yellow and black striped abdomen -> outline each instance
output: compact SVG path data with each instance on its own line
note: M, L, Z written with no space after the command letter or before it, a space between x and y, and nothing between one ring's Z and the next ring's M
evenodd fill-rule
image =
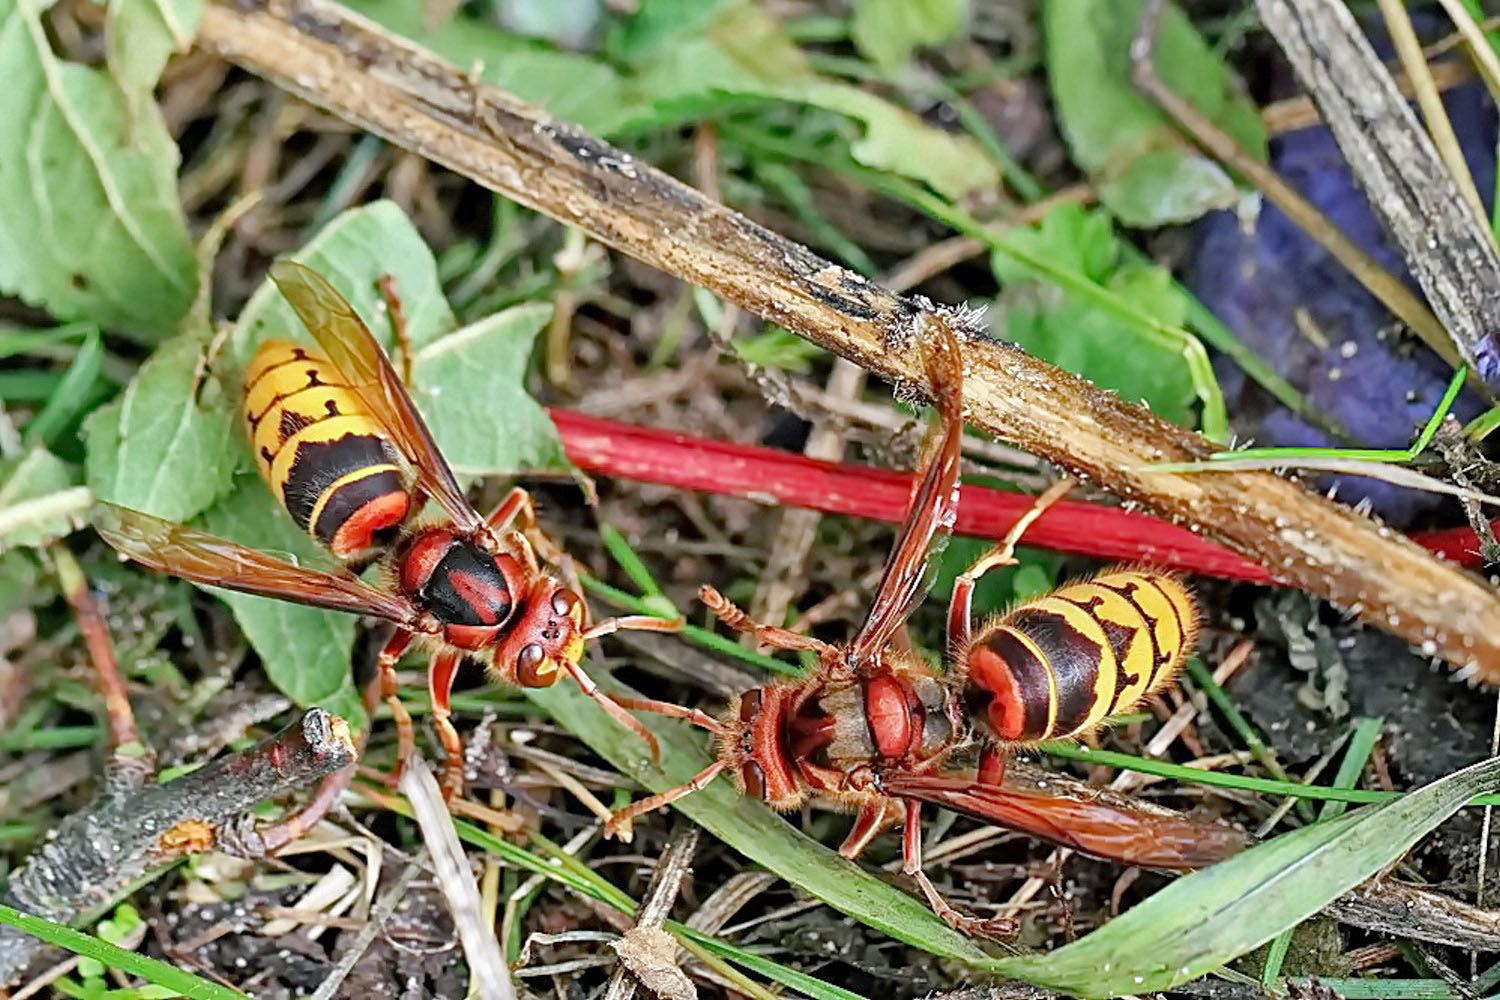
M308 348L281 340L262 343L246 374L245 420L257 467L296 523L328 546L340 557L356 557L384 540L383 536L404 521L413 503L397 454L383 429L329 361Z
M1027 743L1085 735L1109 716L1133 710L1145 697L1170 683L1195 643L1198 621L1197 602L1177 577L1147 570L1114 569L1021 604L981 630L962 656L963 694L969 717L989 736L1006 743Z

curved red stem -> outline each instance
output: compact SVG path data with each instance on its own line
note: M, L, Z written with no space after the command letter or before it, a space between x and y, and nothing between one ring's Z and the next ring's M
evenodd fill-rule
M548 411L558 429L569 459L586 472L703 492L897 523L902 519L912 479L909 474L870 467L823 461L759 446L749 446L627 424L554 407ZM1061 501L1039 518L1026 535L1026 545L1113 560L1138 561L1191 573L1256 582L1272 582L1272 576L1260 566L1185 529L1148 515L1079 501ZM1031 506L1031 496L982 486L962 486L955 533L989 540L1003 537L1013 522ZM1472 530L1466 527L1413 535L1414 540L1443 558L1471 568L1479 564L1478 543Z

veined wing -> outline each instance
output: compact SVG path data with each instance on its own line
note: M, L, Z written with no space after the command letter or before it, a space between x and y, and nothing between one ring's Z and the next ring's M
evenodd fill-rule
M378 342L351 305L322 275L300 263L282 259L271 266L270 276L328 357L382 425L416 471L420 487L443 508L461 532L474 532L484 523L465 495L406 389Z
M421 615L411 603L396 594L368 585L350 573L329 572L295 565L268 554L213 535L131 509L101 502L93 524L101 536L123 555L150 568L201 583L310 606L375 616L413 628Z

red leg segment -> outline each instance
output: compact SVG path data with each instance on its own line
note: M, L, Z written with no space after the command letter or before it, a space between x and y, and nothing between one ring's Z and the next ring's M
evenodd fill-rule
M716 617L735 630L755 635L760 642L775 648L798 651L805 650L816 652L822 655L836 652L835 648L815 638L779 627L764 625L753 621L750 617L711 586L703 585L699 592L700 599Z
M445 764L441 784L444 801L449 802L462 793L465 781L465 765L463 744L460 735L451 720L450 695L457 671L462 661L462 654L456 651L444 650L433 657L429 670L429 690L432 707L433 722L445 752Z
M921 803L909 799L905 804L903 839L903 872L914 878L933 911L952 927L962 933L993 938L1003 938L1014 934L1018 928L1017 922L1009 918L981 918L963 913L946 900L923 871L920 815Z
M398 743L397 761L388 780L391 787L396 787L406 763L410 758L415 748L414 728L411 716L398 697L398 685L395 666L414 638L413 633L398 630L380 651L376 666L381 695L391 709L397 731Z

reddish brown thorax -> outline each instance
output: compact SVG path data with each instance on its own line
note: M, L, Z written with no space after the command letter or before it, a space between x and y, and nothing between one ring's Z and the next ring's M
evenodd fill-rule
M515 612L515 595L529 576L517 560L507 554L494 554L470 538L446 528L431 528L420 531L396 554L395 563L400 590L443 625L443 638L458 648L473 652L493 643L510 624Z
M729 730L719 737L719 753L745 794L781 809L794 808L814 793L840 794L868 791L877 784L884 769L916 770L942 760L965 730L951 691L924 670L903 665L873 675L775 684L747 692L731 705Z

